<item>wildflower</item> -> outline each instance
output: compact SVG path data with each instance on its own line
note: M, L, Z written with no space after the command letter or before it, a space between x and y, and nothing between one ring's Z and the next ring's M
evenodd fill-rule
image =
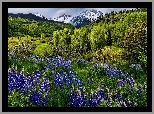
M121 107L127 107L124 101L122 101L124 100L120 101Z
M110 96L107 101L109 101L107 102L111 104L112 102L112 98Z
M138 88L138 94L140 98L142 95L142 89L140 85Z
M42 96L34 91L29 95L29 99L33 104L35 106L41 106L41 102Z
M115 92L114 91L113 98L115 99L119 98L118 97L117 93Z
M133 106L133 107L137 107L139 105L135 102Z
M145 81L144 83L144 89L147 94L147 85Z
M94 79L92 77L92 83L94 83Z
M118 86L121 86L119 87L123 86L123 80L118 79L117 84L118 82Z
M127 107L131 107L131 102L128 98L127 104L126 102Z
M131 84L130 86L130 90L132 93L133 89L133 86Z
M49 80L48 80L45 78L44 78L42 83L41 86L41 90L39 90L43 93L48 91L50 87L50 83Z

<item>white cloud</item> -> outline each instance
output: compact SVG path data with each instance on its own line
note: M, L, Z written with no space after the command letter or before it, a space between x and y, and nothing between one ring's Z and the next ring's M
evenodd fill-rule
M79 14L80 13L76 11L72 8L62 8L60 9L51 16L53 17L57 17L65 13L67 15L69 15L74 16Z
M73 9L75 8L57 8L59 9L55 8L8 8L8 13L25 13L23 14L31 13L35 14L38 13L43 15L48 18L52 18L57 17L65 13L65 14L70 15L74 15L72 16L77 15L78 15L78 12Z
M70 15L75 16L79 15L82 11L91 9L95 9L102 12L104 15L106 12L117 11L124 9L133 9L131 8L78 8L80 9L74 8L8 8L8 13L25 13L23 14L31 13L35 14L38 13L43 15L47 18L55 18L65 13L66 15Z

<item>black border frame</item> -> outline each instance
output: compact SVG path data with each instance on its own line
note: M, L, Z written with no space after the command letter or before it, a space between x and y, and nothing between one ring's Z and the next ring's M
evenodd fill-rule
M152 112L152 57L152 49L151 51L152 45L152 2L2 2L2 43L3 41L2 50L2 56L3 60L2 63L3 67L2 86L2 112ZM8 95L7 88L6 84L8 83L7 80L8 68L6 64L6 60L5 62L4 59L7 58L8 54L6 50L8 47L8 39L7 41L8 34L7 36L8 27L7 29L8 24L7 19L8 21L8 14L7 16L8 10L8 8L60 8L58 7L62 4L63 7L59 7L62 8L109 8L137 8L135 7L143 8L147 8L148 11L147 12L148 18L147 16L148 22L147 20L148 30L148 74L147 72L148 79L147 83L148 91L148 96L147 100L148 104L148 107L133 107L121 108L117 107L107 108L91 108L93 107L87 108L70 108L60 107L40 108L42 107L37 108L23 107L25 108L13 107L8 107Z

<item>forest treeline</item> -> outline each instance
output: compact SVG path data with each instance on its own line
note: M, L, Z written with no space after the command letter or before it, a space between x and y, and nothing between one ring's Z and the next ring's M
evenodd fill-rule
M111 13L107 13L103 16L98 18L98 19L93 21L82 27L78 28L70 24L61 23L55 22L47 22L45 21L41 22L33 20L24 19L19 17L17 18L9 16L8 19L8 33L9 51L13 51L16 53L26 55L30 55L32 54L42 56L46 56L59 55L71 59L78 58L82 58L86 60L96 62L117 64L117 63L121 64L128 63L128 64L133 63L137 63L141 64L145 71L147 67L147 8L137 8L134 10L122 10L118 12L111 11Z

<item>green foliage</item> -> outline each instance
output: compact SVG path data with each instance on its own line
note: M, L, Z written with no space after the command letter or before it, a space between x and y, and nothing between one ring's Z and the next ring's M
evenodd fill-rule
M44 65L45 65L46 62L42 61L43 62L37 62L33 60L29 59L26 59L24 56L17 54L15 58L13 59L12 60L9 56L8 61L8 68L11 68L12 66L13 65L17 67L17 72L19 73L22 69L24 66L25 75L29 74L27 73L32 73L37 70Z
M31 105L32 104L27 102L28 100L27 100L27 97L23 95L20 92L16 92L16 91L12 92L12 94L8 96L8 105L9 107L27 107ZM27 102L27 103L26 103Z
M82 54L83 53L85 53L91 50L90 39L89 41L88 36L89 30L85 28L80 28L82 29L76 29L75 28L74 33L71 37L71 48L78 53L78 52Z
M124 10L117 13L116 12L112 12L108 14L105 14L104 18L97 19L100 21L95 21L77 29L76 27L75 30L72 26L66 25L62 23L53 22L47 23L49 22L43 22L31 21L27 19L19 18L8 17L9 26L9 36L18 36L18 38L14 37L8 39L9 43L8 48L9 52L14 51L19 54L28 55L37 55L41 56L50 55L60 55L71 59L74 58L83 58L86 60L96 62L100 62L119 63L126 60L131 60L125 58L126 54L128 50L123 50L122 47L123 40L127 31L132 24L138 21L147 21L147 13L145 9L138 9L134 11L130 10ZM136 53L140 53L134 60L139 59L141 64L145 67L146 61L146 52L142 53L144 49L142 47L138 46L134 43L132 45L136 46ZM117 48L121 47L121 52L117 51L113 47ZM27 36L20 37L19 33ZM111 49L107 48L103 48L107 46L111 46ZM42 50L42 44L45 44ZM45 52L45 48L50 50L46 51ZM14 31L10 34L13 29ZM103 59L106 58L106 60Z
M43 57L47 56L51 56L52 54L51 46L48 44L43 43L41 44L40 44L36 47L34 51L34 55L42 56Z
M74 27L70 24L60 23L54 22L50 22L42 21L42 22L31 20L26 19L18 17L19 18L15 18L10 16L8 18L8 35L9 37L16 36L14 37L19 36L29 35L35 37L45 37L43 36L50 37L52 35L53 31L57 30L61 30L65 28L75 29L74 28L76 27Z
M16 39L18 38L11 38L13 39L9 38L8 42L9 40L9 43L8 48L9 52L14 51L15 53L15 54L30 55L32 54L36 46L31 40L32 38L29 36L25 37L23 37Z
M116 25L115 23L115 28L114 29L112 38L115 38L114 43L119 46L121 45L122 40L125 35L125 32L130 26L131 25L136 22L139 21L146 21L147 19L147 13L145 12L134 12L132 13L131 13L124 18L124 20L120 20L119 23L118 21Z
M8 51L11 52L13 51L15 47L19 45L19 39L17 38L12 37L8 39Z
M94 55L92 52L88 53L83 55L83 59L88 60L86 61L91 61L91 63Z
M106 41L107 35L106 36L107 29L106 31L105 26L103 26L97 25L99 26L94 26L93 29L92 28L90 35L89 33L89 38L91 43L91 47L93 52L97 50L98 49L102 48L106 45Z
M58 45L59 41L59 36L60 32L56 31L54 31L53 34L53 38L54 46L56 47Z
M123 56L124 50L122 48L118 48L113 46L105 46L103 49L96 51L94 57L95 57L95 61L103 63L108 63L112 64L116 63L120 61L124 58L124 54Z
M131 62L136 62L141 64L144 69L145 70L146 70L147 64L147 23L145 22L140 21L136 23L135 23L127 30L123 43L124 43L123 46L126 51L127 51L126 56L127 54L127 59Z
M11 57L8 57L8 68L10 68L13 64L13 59L12 61Z

